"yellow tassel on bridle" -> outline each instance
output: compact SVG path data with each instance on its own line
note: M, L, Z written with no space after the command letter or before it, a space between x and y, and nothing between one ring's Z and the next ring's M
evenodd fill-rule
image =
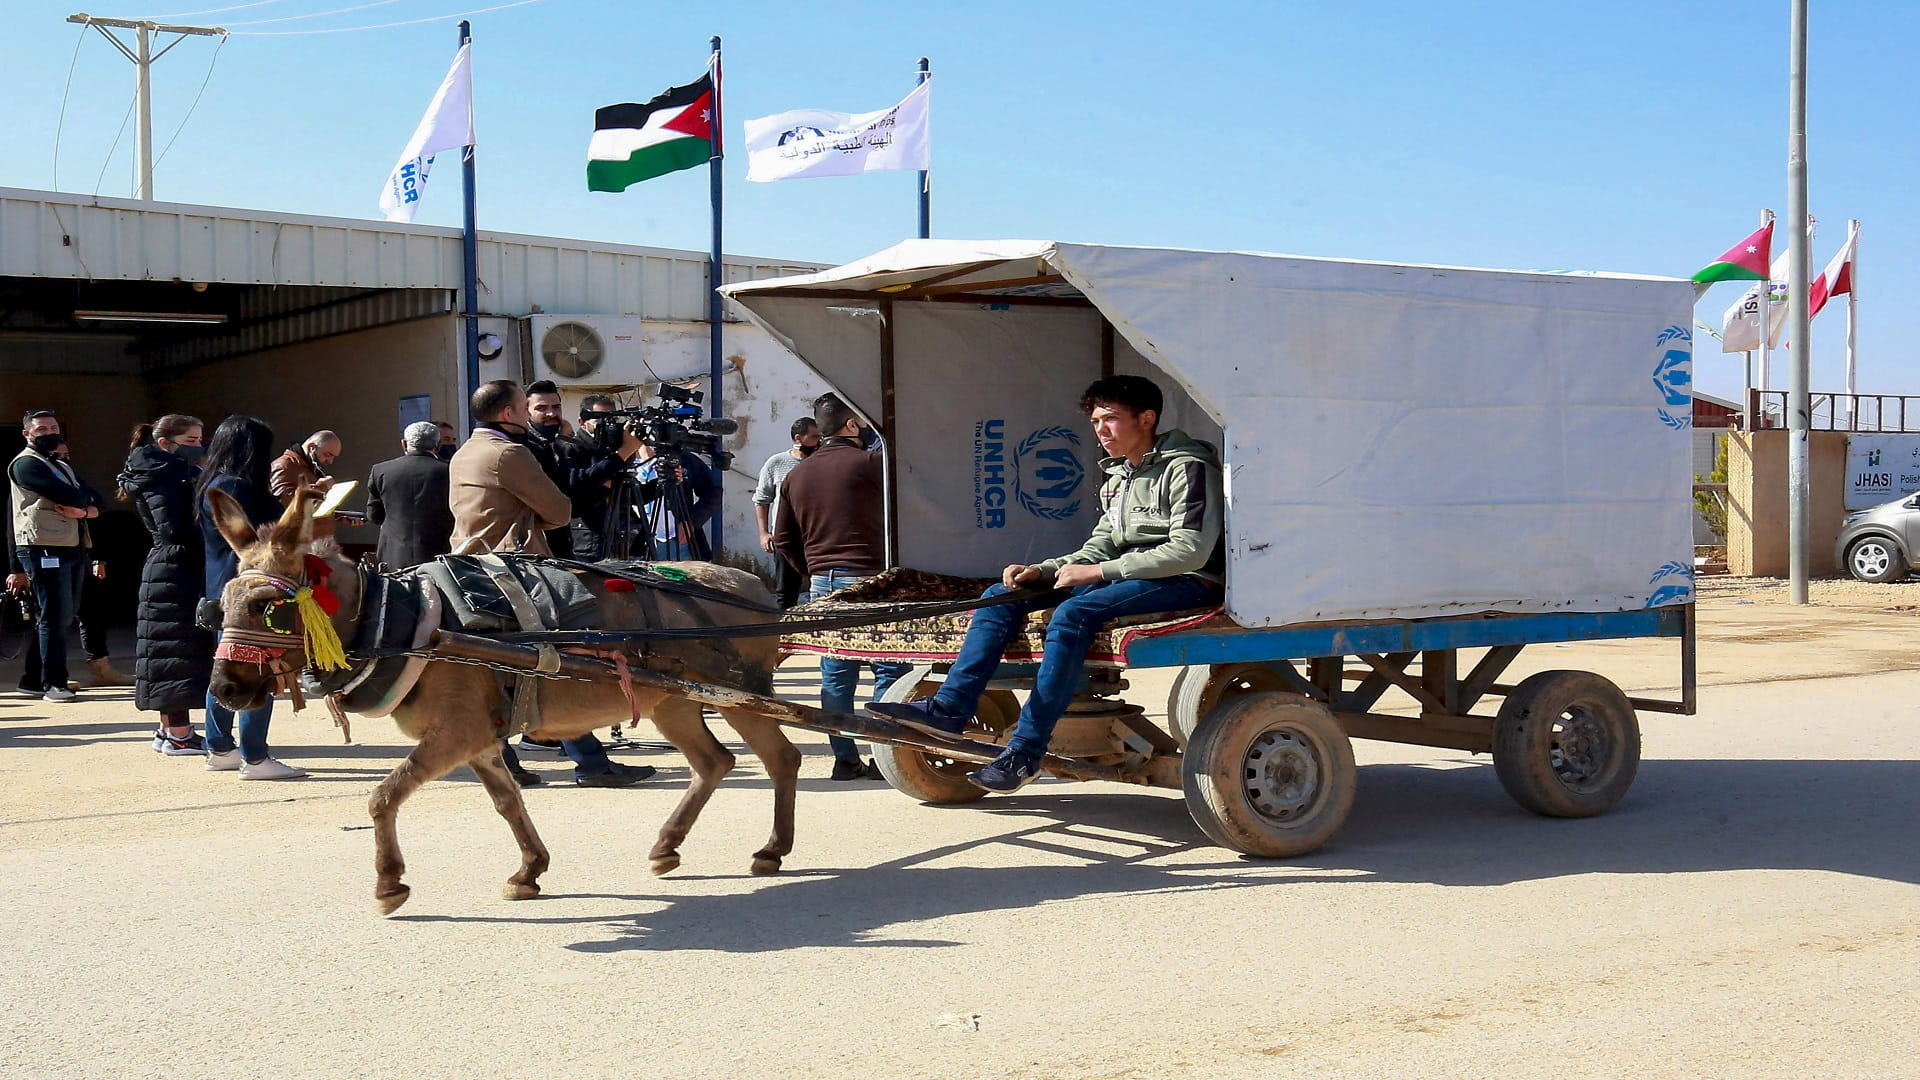
M330 618L315 597L311 586L300 586L295 593L294 599L301 618L306 652L309 666L321 670L345 669L349 666L342 642Z

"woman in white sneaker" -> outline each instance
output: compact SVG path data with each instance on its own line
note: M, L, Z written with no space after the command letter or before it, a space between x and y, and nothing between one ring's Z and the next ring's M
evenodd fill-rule
M238 571L238 557L217 528L208 501L208 492L218 489L235 498L256 527L277 521L283 508L269 489L269 468L277 452L273 431L263 421L249 415L228 416L216 429L205 456L203 469L195 488L195 506L204 553L204 597L216 600ZM206 768L211 771L237 771L241 780L271 780L303 778L307 772L272 758L266 741L272 708L271 696L261 707L236 714L217 701L209 691L206 697Z
M188 713L204 704L211 670L212 638L196 625L196 608L203 593L204 556L200 534L194 520L194 481L203 452L201 420L186 415L170 414L136 428L127 461L117 480L121 500L129 502L154 541L142 568L137 622L134 684L136 709L160 712L161 722L153 741L155 751L172 756L204 756L204 739L193 731Z

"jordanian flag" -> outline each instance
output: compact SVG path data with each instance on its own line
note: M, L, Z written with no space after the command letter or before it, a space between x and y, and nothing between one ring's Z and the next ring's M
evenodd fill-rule
M688 85L672 88L643 104L627 103L607 106L596 110L594 134L590 144L587 174L589 191L621 192L631 185L662 175L703 165L719 151L713 136L715 108L714 82L711 73Z
M1734 280L1768 280L1769 255L1774 224L1771 220L1744 240L1727 251L1717 260L1692 275L1692 282L1703 284Z

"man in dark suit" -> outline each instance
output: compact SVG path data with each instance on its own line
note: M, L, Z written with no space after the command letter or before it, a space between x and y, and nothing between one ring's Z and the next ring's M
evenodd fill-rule
M403 456L376 464L370 471L368 486L368 517L380 529L376 553L380 562L395 569L416 566L450 550L449 539L455 525L449 498L449 464L436 456L441 434L435 423L422 421L411 424L403 431Z

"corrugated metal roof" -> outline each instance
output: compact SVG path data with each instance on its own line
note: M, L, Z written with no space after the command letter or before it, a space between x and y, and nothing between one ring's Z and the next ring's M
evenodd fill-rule
M169 280L360 289L461 289L461 232L457 229L0 188L0 276L105 280ZM579 314L636 314L651 320L705 321L708 263L705 253L481 231L478 256L481 313L518 316L540 310ZM727 256L723 266L727 282L811 274L827 264Z

